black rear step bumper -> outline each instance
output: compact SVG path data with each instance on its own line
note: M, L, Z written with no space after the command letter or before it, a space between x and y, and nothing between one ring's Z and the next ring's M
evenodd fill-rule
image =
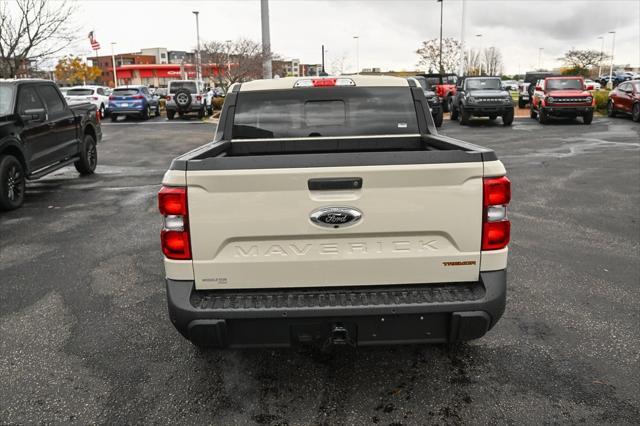
M168 306L171 321L181 334L198 346L223 347L284 347L299 343L313 343L321 345L344 343L363 346L367 345L452 342L469 340L481 337L496 324L504 312L506 299L506 270L480 273L480 281L460 283L328 288L244 290L195 290L193 281L166 280Z

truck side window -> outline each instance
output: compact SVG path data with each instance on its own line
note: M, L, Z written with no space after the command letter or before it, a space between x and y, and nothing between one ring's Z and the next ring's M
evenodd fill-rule
M38 97L33 87L23 87L20 91L18 102L18 110L20 114L24 114L25 111L31 109L43 109L44 107L41 101Z
M64 106L63 102L55 88L49 85L44 86L38 86L37 89L38 92L44 101L47 108L49 114L56 115L62 113L64 110Z

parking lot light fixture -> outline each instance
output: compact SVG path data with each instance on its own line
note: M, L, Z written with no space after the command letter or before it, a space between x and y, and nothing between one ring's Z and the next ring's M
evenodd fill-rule
M358 76L360 71L359 66L359 36L353 36L353 40L354 38L356 42L356 73Z
M607 83L607 88L611 90L613 87L612 75L612 71L614 60L615 43L615 39L616 31L609 31L609 34L612 34L612 44L611 53L610 68L609 79Z
M114 44L115 46L116 42L111 42L112 57L112 61L114 80L114 88L117 87L117 77L116 64L114 50Z
M196 46L196 80L200 81L202 79L201 68L200 48L199 25L199 11L194 11L192 12L195 16L196 22L197 48Z
M483 34L476 34L476 36L480 41L479 54L478 59L479 57L479 66L480 66L479 70L479 74L480 76L482 75L483 65L483 61L482 42L482 38Z
M603 57L604 45L604 37L602 36L600 36L596 38L600 40L601 40L601 46L599 60L598 64L599 66L598 70L598 74L597 78L599 79L601 75L602 61Z

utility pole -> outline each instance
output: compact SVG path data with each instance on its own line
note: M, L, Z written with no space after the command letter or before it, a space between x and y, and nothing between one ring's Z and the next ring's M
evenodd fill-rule
M360 70L359 63L359 36L353 36L353 37L356 41L356 75L359 75Z
M200 48L199 25L199 11L193 11L192 13L195 15L196 21L197 44L196 53L196 81L198 81L202 80L201 59L200 52Z
M443 38L443 0L438 0L436 1L440 3L440 33L439 54L439 73L443 74L444 72L442 62L442 58L443 44L442 46Z
M112 57L112 61L114 80L114 88L118 86L117 74L116 69L116 64L114 52L114 45L116 44L115 42L111 42Z
M263 72L263 79L271 79L273 76L272 69L272 65L270 41L269 14L268 0L261 0L261 15L262 37Z
M611 58L610 67L609 80L607 83L607 88L612 89L613 87L612 74L612 70L614 62L615 41L615 39L616 31L608 31L610 32L608 33L613 35L612 41Z
M325 52L324 45L322 45L322 67L321 72L322 70L322 75L325 75Z
M460 47L460 61L459 76L462 77L465 72L465 60L464 39L465 35L466 13L466 0L462 0L462 12L461 31L460 42L461 40Z
M480 40L480 44L479 53L478 55L480 68L479 70L479 74L480 76L482 75L483 65L483 61L482 42L482 38L483 34L476 34L476 38L477 36Z
M599 61L598 75L597 78L599 79L601 75L602 61L603 57L604 45L604 37L602 36L600 36L596 38L601 40L601 47Z

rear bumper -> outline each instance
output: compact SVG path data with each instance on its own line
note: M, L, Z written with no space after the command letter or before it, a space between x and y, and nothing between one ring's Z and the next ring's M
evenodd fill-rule
M145 112L146 106L141 106L139 107L128 108L116 107L110 107L108 110L110 114L134 115L141 115Z
M419 343L437 343L469 340L481 337L494 326L504 312L506 297L506 270L482 273L478 282L437 284L300 289L204 291L195 290L193 281L176 281L167 279L166 284L169 313L172 323L183 336L201 346L226 347L241 347L288 346L298 343L371 345Z
M171 102L168 102L164 108L168 111L174 111L178 112L179 111L184 113L193 112L198 112L204 109L205 105L203 103L193 104L195 103L190 104L188 108L184 109L178 109L174 101Z

